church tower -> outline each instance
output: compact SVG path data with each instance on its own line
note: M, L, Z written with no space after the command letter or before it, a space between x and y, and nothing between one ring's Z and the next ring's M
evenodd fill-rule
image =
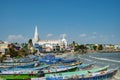
M67 48L67 40L65 39L65 35L63 35L63 37L61 41L63 42L61 43L65 45L65 48Z
M37 42L39 41L39 36L37 26L35 28L34 39L34 41Z

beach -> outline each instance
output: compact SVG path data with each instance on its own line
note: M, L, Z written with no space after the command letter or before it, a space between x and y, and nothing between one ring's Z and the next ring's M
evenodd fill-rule
M107 65L109 65L111 70L112 69L118 68L118 71L116 75L114 75L112 79L106 79L109 80L120 80L120 53L99 53L95 52L97 53L92 53L80 55L79 53L74 55L76 57L81 61L85 63L90 63L94 62L95 64L96 65L101 67Z

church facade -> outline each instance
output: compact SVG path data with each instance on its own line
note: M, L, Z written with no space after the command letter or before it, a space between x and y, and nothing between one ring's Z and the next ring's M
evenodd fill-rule
M60 51L62 49L66 49L67 47L67 41L63 35L63 38L62 39L54 40L41 40L39 37L37 26L35 28L34 38L32 39L33 43L33 45L37 44L43 47L41 48L44 49L46 51L54 51L58 49L59 47Z

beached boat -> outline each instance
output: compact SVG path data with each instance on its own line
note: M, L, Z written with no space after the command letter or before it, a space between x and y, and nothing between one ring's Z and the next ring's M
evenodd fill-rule
M85 72L87 73L82 72L81 74L78 74L70 76L63 75L61 74L58 76L55 75L50 77L46 77L46 80L101 80L102 79L103 80L109 78L110 78L114 75L116 74L117 70L118 69L110 69L112 70L102 71L93 73L89 73Z
M79 71L81 69L88 69L92 67L95 63L87 64L86 64L82 63L84 64L79 64L78 67Z
M51 73L55 73L68 71L75 71L77 68L77 66L55 66L48 68L49 69L41 70L46 74L47 72L47 74Z
M18 67L16 66L20 67L19 66L23 67L21 66L26 67L24 66L29 67L31 65L32 65L39 62L40 61L34 61L30 62L4 62L0 64L0 66L13 66L16 67L14 66Z
M39 63L38 61L33 61L35 62L23 63L10 63L12 64L8 63L1 63L4 65L0 66L0 70L8 69L19 68L32 68L36 66L36 64L40 64ZM8 67L8 65L9 65L9 66Z
M57 58L53 55L49 55L51 54L47 55L39 59L39 61L45 63L50 64L54 64L59 62L63 59L58 57Z
M60 62L67 63L76 62L78 60L74 59L62 59L62 61Z
M110 66L104 66L106 67L99 68L88 70L83 70L72 72L66 72L53 74L46 74L45 77L54 77L54 75L59 76L61 75L66 77L70 77L76 75L80 74L78 75L84 75L88 73L98 72L102 71L107 70L107 68Z
M77 66L82 64L84 62L78 61L70 63L64 63L64 65L71 66Z
M45 64L37 67L31 68L14 68L5 70L1 70L0 73L1 74L11 75L14 74L32 74L30 73L35 74L39 73L38 72L38 71L50 66L51 65L47 65Z
M39 62L37 61L33 62L32 62L21 65L14 66L14 68L31 68L35 66L37 64L39 64Z
M91 69L93 70L88 70L88 72L92 73L96 72L103 71L107 70L109 67L109 65L106 66L101 68Z

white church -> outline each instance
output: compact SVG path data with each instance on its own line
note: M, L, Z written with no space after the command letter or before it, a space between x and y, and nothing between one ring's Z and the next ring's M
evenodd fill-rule
M66 49L67 47L67 40L66 40L64 35L63 34L63 38L58 40L41 40L39 37L37 26L35 28L34 38L32 39L33 43L33 45L36 44L40 44L38 45L43 46L41 47L48 51L50 51L54 49L56 47L54 46L59 46L61 50L62 49Z

